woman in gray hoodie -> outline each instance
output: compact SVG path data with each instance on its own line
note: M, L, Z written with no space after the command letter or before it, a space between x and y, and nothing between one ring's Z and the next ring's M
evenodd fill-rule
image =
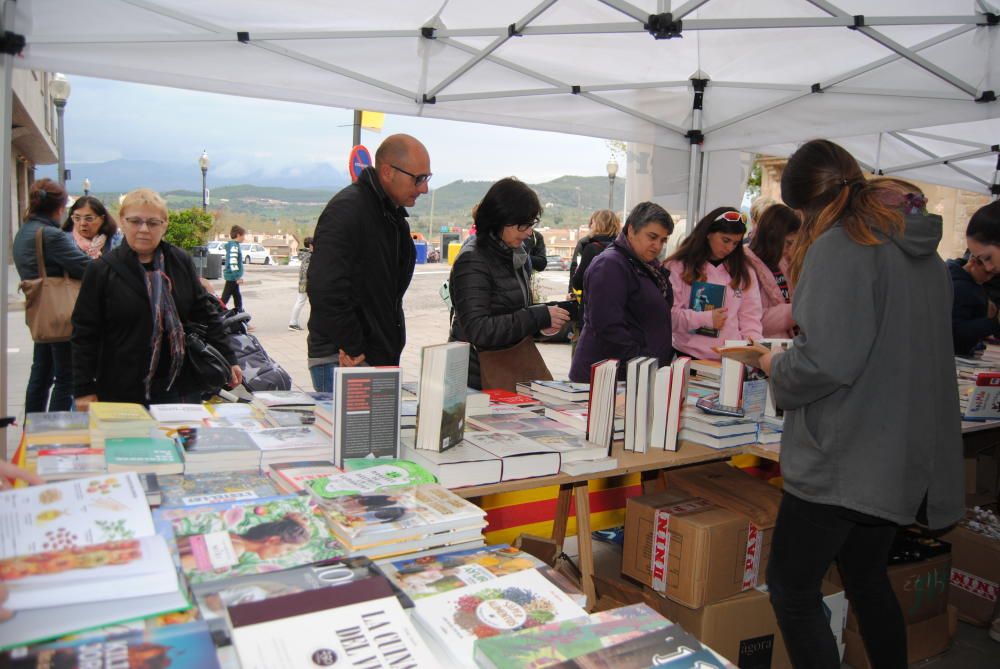
M956 381L951 342L951 289L946 266L936 251L942 232L941 217L925 212L925 198L915 186L893 179L866 180L856 161L843 148L824 139L806 143L790 157L781 181L782 200L803 213L803 224L790 262L790 276L796 287L792 314L801 331L789 352L761 355L760 366L769 376L776 403L786 411L781 456L785 492L775 528L768 577L771 600L794 667L840 667L838 652L822 607L820 583L830 563L836 560L874 668L906 667L906 634L903 616L886 574L889 550L898 526L920 520L937 529L957 521L963 513L962 450Z

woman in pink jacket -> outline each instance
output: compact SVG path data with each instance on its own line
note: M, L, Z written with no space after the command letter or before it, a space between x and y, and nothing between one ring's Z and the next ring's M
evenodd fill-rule
M719 207L702 219L665 264L669 272L674 299L671 315L674 348L686 355L699 359L720 359L713 348L724 345L727 340L758 339L762 337L761 317L762 313L761 300L756 277L747 260L742 242L746 227L742 214L731 207Z
M794 336L794 323L791 311L792 286L788 278L788 267L791 249L797 237L801 222L795 211L783 204L773 204L766 209L759 219L748 247L745 252L758 283L763 311L762 328L764 337L789 338Z

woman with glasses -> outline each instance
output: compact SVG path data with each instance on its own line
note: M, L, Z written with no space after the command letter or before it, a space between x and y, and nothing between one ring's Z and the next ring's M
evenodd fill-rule
M669 271L673 294L672 322L674 349L693 358L718 360L720 355L712 349L724 345L727 340L759 339L762 335L762 305L756 277L747 259L742 242L747 229L743 215L732 207L718 207L701 220L665 264Z
M94 259L109 252L116 244L114 240L118 231L117 223L100 200L92 196L86 195L78 198L70 208L68 217L63 226L63 230L70 233L81 250Z
M662 365L669 364L673 355L671 343L671 307L673 296L667 273L659 261L659 254L675 226L668 212L653 202L643 202L636 206L628 217L624 228L607 248L596 253L594 248L608 227L592 227L594 241L587 247L593 255L588 267L582 263L574 276L574 287L579 274L583 274L583 294L587 302L580 339L572 360L569 379L578 382L589 382L591 364L607 358L616 358L624 361L637 356L655 356ZM614 229L619 221L609 210L602 224ZM624 376L625 364L619 366L619 373Z
M218 305L202 286L192 260L186 252L162 240L169 222L166 203L160 195L150 189L138 189L124 196L119 212L125 239L121 245L95 261L87 270L73 315L74 330L72 340L74 394L78 410L86 410L92 401L132 402L146 404L200 401L199 383L185 367L185 324L195 323L207 326L206 339L228 360L232 368L231 386L241 382L242 374L226 338Z
M749 244L744 251L758 282L762 306L762 329L764 337L787 338L794 336L794 322L791 312L791 303L793 288L788 278L788 265L792 248L797 238L801 222L795 211L785 205L776 203L766 207L755 221L756 226Z
M984 285L996 276L1000 267L995 263L1000 261L1000 199L977 210L971 218L966 229L967 259L950 260L946 263L950 273L953 289L952 324L954 351L956 355L969 356L982 347L982 341L991 336L1000 336L1000 322L997 305L990 301Z
M480 390L481 384L478 350L499 350L511 347L538 332L548 335L558 333L569 318L569 313L560 307L532 304L528 256L522 244L530 235L542 212L537 195L525 184L514 178L505 178L492 185L473 213L476 230L475 242L464 245L452 268L449 285L454 312L450 340L470 342L469 386Z
M38 258L36 252L36 236L40 231L45 269L48 276L60 277L66 274L75 279L81 278L91 259L74 244L72 239L59 229L59 222L65 216L68 194L58 183L46 178L32 184L29 191L28 217L18 230L13 243L13 259L21 281L40 278ZM26 391L25 406L26 413L70 410L73 402L73 384L70 342L34 343L32 364Z

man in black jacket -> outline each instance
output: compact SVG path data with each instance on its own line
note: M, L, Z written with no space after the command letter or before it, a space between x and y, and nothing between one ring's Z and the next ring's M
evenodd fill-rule
M386 138L375 153L375 165L364 170L358 180L335 195L320 215L313 237L313 253L307 275L307 291L311 307L308 341L309 368L316 391L332 391L333 368L363 365L398 365L405 342L405 326L402 301L412 277L415 263L415 251L408 224L406 207L413 206L417 198L428 191L430 160L426 148L412 136L397 134Z

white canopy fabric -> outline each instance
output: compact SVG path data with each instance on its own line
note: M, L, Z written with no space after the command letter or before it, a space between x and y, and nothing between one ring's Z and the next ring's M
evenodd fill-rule
M744 151L764 147L789 147L811 137L883 137L862 159L872 164L894 160L895 132L957 124L976 124L1000 118L996 96L1000 33L996 0L508 0L335 0L3 0L5 29L25 37L26 46L14 66L239 95L537 129L624 140L689 152L688 220L695 220L702 194L703 151ZM7 265L6 225L0 227L0 252ZM997 144L1000 137L975 137L977 144ZM6 352L5 327L0 327L0 356ZM5 407L4 387L0 381L0 414Z

